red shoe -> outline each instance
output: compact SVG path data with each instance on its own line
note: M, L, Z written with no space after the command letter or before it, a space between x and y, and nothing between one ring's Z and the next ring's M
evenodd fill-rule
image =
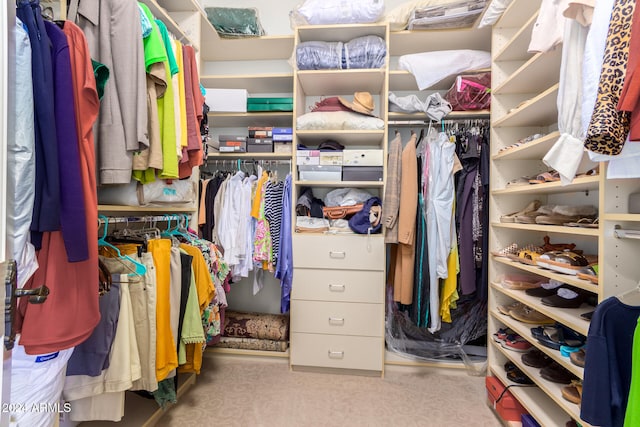
M532 346L531 344L519 335L508 335L505 340L501 344L503 348L514 351L519 352L525 352L529 350Z

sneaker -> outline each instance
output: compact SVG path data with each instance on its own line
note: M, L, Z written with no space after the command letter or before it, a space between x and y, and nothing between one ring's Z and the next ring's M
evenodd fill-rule
M518 308L524 307L524 304L520 302L513 302L513 303L501 305L497 306L498 311L503 314L508 315L510 315L510 311L516 309L520 309Z
M516 334L517 335L508 335L505 340L501 344L501 346L506 349L518 352L525 352L531 349L532 345L522 337Z
M518 307L509 311L510 316L517 320L525 323L546 325L555 323L555 321L547 316L541 313L526 305L522 305L522 307Z
M495 342L501 343L505 341L508 335L512 335L516 333L509 328L499 328L497 332L493 334L493 338Z

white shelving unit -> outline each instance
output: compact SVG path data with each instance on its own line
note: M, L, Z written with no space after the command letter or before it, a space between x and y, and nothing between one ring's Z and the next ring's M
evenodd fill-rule
M385 245L381 235L365 236L352 234L338 235L318 235L293 232L295 274L291 298L291 333L290 362L293 369L325 369L381 375L384 369L384 331ZM381 69L365 69L294 71L294 110L296 118L306 113L308 107L320 96L342 96L350 100L355 92L368 91L375 97L376 113L386 124L388 83L388 59ZM327 139L335 140L344 145L346 150L363 147L381 149L386 163L387 130L372 130L368 131L335 129L323 131L311 130L294 130L294 144L301 143L314 146ZM389 33L387 24L304 26L295 30L295 43L318 40L346 42L356 37L374 34L381 37L389 43ZM337 188L362 188L379 197L383 196L384 181L315 181L301 180L296 172L293 185L295 200L303 187L311 187L318 198L330 191Z
M595 309L587 304L573 310L546 306L523 291L506 289L498 282L501 274L525 272L560 281L596 296L599 301L637 286L640 275L640 267L636 261L640 240L615 238L615 228L640 230L640 215L628 214L628 195L640 190L640 180L606 180L606 164L600 163L600 175L576 177L571 184L564 186L559 182L520 186L507 186L508 181L521 176L529 176L548 170L541 160L560 136L557 127L558 113L556 104L561 56L561 47L546 53L527 53L532 28L536 20L541 1L514 0L494 27L492 35L492 161L490 207L490 250L496 251L514 242L522 246L530 243L541 244L543 236L549 235L552 243L571 242L590 255L597 255L599 270L599 284L535 266L524 264L501 257L492 257L489 267L489 335L504 326L512 329L577 377L582 378L585 370L574 365L558 351L546 347L533 338L530 326L498 312L497 306L518 301L527 305L586 337L590 324L579 315ZM579 406L561 398L562 386L541 378L538 371L522 364L519 354L506 349L493 342L488 349L490 371L506 385L510 384L502 367L507 360L512 361L536 383L536 388L510 388L512 393L541 425L562 425L571 418L582 424ZM600 227L595 229L531 224L501 223L500 216L518 211L535 198L545 204L581 205L590 203L599 209ZM514 142L534 134L542 135L535 140L513 147Z

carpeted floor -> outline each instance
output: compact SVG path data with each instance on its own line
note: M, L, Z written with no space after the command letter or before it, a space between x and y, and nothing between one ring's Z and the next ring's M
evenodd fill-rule
M291 371L285 361L241 358L209 354L205 356L203 370L196 384L158 423L163 426L197 427L218 425L225 426L262 426L266 427L309 426L418 426L422 427L463 426L493 427L501 425L487 405L483 377L468 376L464 371L447 369L432 369L408 370L398 367L387 368L384 379L358 376Z

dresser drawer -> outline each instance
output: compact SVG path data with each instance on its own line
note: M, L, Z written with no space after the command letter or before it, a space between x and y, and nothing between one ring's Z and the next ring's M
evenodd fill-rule
M355 335L378 337L383 336L384 320L384 304L352 303L296 300L291 302L291 316L290 323L292 332L316 333L321 334Z
M320 367L382 371L383 367L383 354L384 338L332 335L323 335L300 333L292 333L290 338L291 348L291 365Z
M385 271L385 249L384 240L381 235L368 236L364 235L343 235L339 236L325 235L305 235L295 232L293 238L294 268L328 268L339 269Z
M297 268L294 274L291 299L310 300L379 303L384 303L385 281L384 272L378 271L348 270L316 269Z

